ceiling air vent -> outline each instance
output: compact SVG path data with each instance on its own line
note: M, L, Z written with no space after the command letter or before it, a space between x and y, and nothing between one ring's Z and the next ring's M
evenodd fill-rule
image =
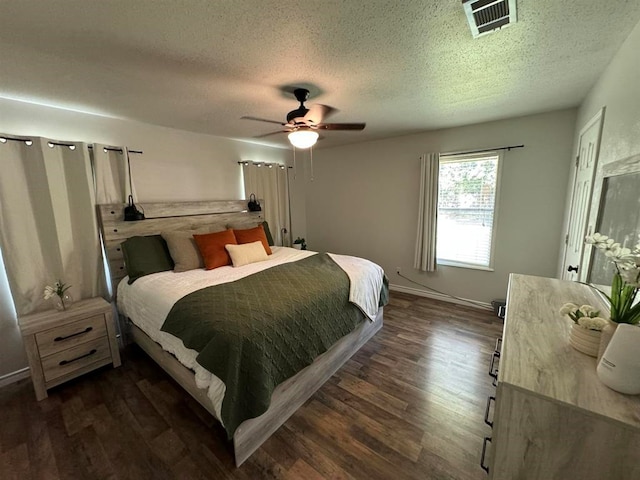
M516 12L516 0L462 0L466 15L474 38L478 37L509 25L517 21Z

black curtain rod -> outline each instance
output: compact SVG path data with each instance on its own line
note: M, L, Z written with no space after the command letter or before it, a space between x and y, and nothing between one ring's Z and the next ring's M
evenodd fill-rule
M20 138L0 135L0 139L4 139L4 140L9 141L26 142L33 142L33 140L29 138ZM72 143L58 142L48 141L47 144L55 146L60 146L75 147L76 145ZM117 151L121 153L124 151L120 148L108 147L104 147L105 150L112 151ZM139 154L143 154L143 151L139 150L128 150L129 153ZM93 149L93 145L88 145L88 149ZM3 142L0 140L0 142L5 143Z
M32 139L28 138L19 138L1 135L0 136L0 142L2 143L6 143L6 141L11 141L22 142L26 143L29 142L33 143ZM4 139L4 141L1 140Z
M60 146L75 147L75 145L71 143L56 142L48 141L48 145L51 146Z
M442 156L463 155L470 154L490 152L498 150L505 150L509 151L513 149L524 148L524 145L513 145L511 146L505 146L492 148L475 150L472 151L456 152L443 153L439 155Z
M108 147L104 147L103 146L104 150L111 151L115 151L120 153L124 153L123 152L122 148ZM135 150L129 149L128 152L130 153L139 154L143 154L143 151L139 150ZM93 145L89 145L88 147L89 149L93 149Z
M284 169L284 167L291 168L289 169L293 168L293 167L278 163L262 162L256 162L250 161L252 162L246 161L238 161L237 163L240 165L248 166L249 164L258 165L262 165L269 166L269 165Z

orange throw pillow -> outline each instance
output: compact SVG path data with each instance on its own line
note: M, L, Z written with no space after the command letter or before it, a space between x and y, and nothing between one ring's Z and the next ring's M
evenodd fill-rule
M264 229L262 225L258 225L257 227L249 229L241 230L233 230L238 244L243 244L252 243L256 241L261 241L264 247L267 254L271 256L272 251L269 245Z
M233 229L229 229L224 231L205 234L194 234L193 236L204 261L205 269L210 270L227 265L231 265L231 258L224 246L229 244L238 245Z

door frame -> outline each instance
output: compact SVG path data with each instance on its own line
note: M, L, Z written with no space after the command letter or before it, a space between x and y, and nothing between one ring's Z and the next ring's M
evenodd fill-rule
M595 155L591 185L591 193L587 209L586 220L584 226L583 237L587 235L589 230L593 228L593 223L591 223L593 202L594 198L594 190L595 180L598 175L600 149L605 116L606 106L602 106L598 111L580 130L578 135L574 159L578 159L580 154L581 139L585 132L598 122L600 123L597 135L597 145ZM571 192L568 215L563 243L564 247L561 266L560 277L562 279L566 268L566 260L568 248L568 238L574 206L575 197L576 181L578 174L578 162L574 162L573 167L573 174ZM581 257L579 262L578 281L585 281L587 273L583 267L585 255L585 247L583 243Z

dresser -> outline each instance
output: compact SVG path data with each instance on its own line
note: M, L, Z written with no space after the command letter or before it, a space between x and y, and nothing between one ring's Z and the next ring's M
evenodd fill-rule
M47 397L47 390L99 367L110 364L117 368L121 363L112 313L112 306L102 298L92 298L74 303L64 311L53 310L26 315L19 318L19 323L29 363L31 376L37 399L41 400Z
M571 320L557 313L564 303L590 304L607 313L608 309L595 291L586 285L554 279L512 274L509 281L506 315L502 341L495 355L497 370L497 385L495 395L487 404L487 423L492 424L491 434L485 440L484 465L493 480L635 480L640 479L640 396L628 396L617 393L600 382L596 373L596 360L573 349L568 342Z

